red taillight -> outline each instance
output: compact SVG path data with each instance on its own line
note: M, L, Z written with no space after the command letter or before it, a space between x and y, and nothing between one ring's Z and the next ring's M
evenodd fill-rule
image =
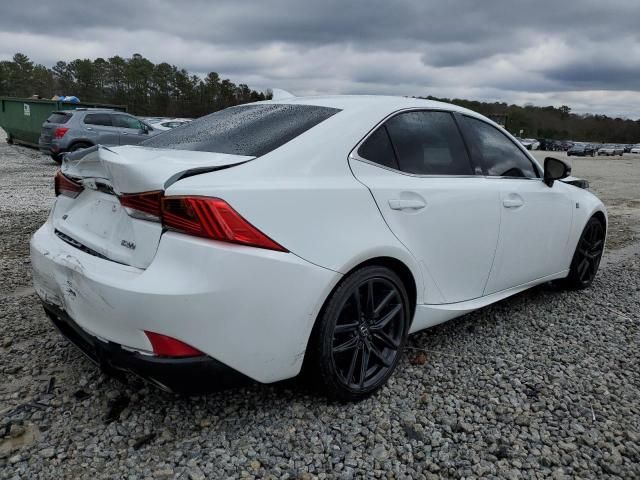
M196 197L176 196L164 197L162 191L152 191L138 194L124 194L119 197L121 204L130 216L146 220L161 222L164 227L185 234L221 241L285 252L289 251L269 238L248 222L228 204L223 199L208 197Z
M147 220L155 221L159 221L161 216L161 205L162 191L153 191L137 194L124 194L119 197L120 202L130 216Z
M54 139L58 139L62 138L66 134L69 129L70 128L64 127L59 127L54 131L53 136Z
M248 222L228 204L223 199L207 197L175 197L162 197L162 222L165 227L186 234L227 242L256 247L286 252L285 248L272 240Z
M71 198L76 198L83 190L83 186L67 177L59 170L58 170L55 175L54 179L55 193L56 196L62 195L67 196Z
M204 355L202 352L187 344L171 337L157 333L148 331L144 331L149 340L156 355L166 357L191 357Z

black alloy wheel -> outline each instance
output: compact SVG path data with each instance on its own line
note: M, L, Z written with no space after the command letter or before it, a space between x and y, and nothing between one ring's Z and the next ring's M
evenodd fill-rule
M313 335L311 347L312 360L327 394L332 398L349 401L359 400L373 393L383 385L393 372L401 356L409 327L410 317L408 296L401 280L393 271L385 267L369 266L355 272L345 279L330 297Z
M605 240L605 231L604 226L598 218L592 217L587 223L584 229L577 246L572 261L569 274L564 283L567 287L577 289L584 289L591 285L597 273L604 248Z

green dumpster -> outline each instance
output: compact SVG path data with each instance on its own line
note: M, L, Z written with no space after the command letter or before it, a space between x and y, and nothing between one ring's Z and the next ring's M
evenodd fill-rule
M22 98L0 97L0 127L7 133L7 141L13 141L37 147L42 125L53 111L83 108L109 108L126 112L127 107L123 105L111 105L85 102L75 103L51 100L28 99Z

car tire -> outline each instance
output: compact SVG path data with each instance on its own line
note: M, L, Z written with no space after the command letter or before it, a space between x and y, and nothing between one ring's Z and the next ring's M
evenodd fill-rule
M605 238L605 228L603 222L594 216L587 223L582 233L575 250L570 267L569 275L558 283L563 288L575 290L584 289L591 285L597 273L604 248Z
M406 288L397 274L388 268L374 265L364 267L348 275L332 293L325 303L313 331L309 344L308 368L326 396L334 400L343 401L358 401L370 396L384 385L395 369L402 355L411 320L411 310Z
M69 148L69 152L74 152L83 149L88 148L92 146L90 143L84 142L78 142L74 144Z

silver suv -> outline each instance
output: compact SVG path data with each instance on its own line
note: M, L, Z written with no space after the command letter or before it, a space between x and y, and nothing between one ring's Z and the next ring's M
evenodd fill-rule
M155 129L148 124L129 114L123 112L107 109L76 109L76 110L54 111L43 124L39 141L40 150L50 155L56 162L61 162L63 154L99 144L104 145L121 145L136 144L154 135L161 133L160 129Z

